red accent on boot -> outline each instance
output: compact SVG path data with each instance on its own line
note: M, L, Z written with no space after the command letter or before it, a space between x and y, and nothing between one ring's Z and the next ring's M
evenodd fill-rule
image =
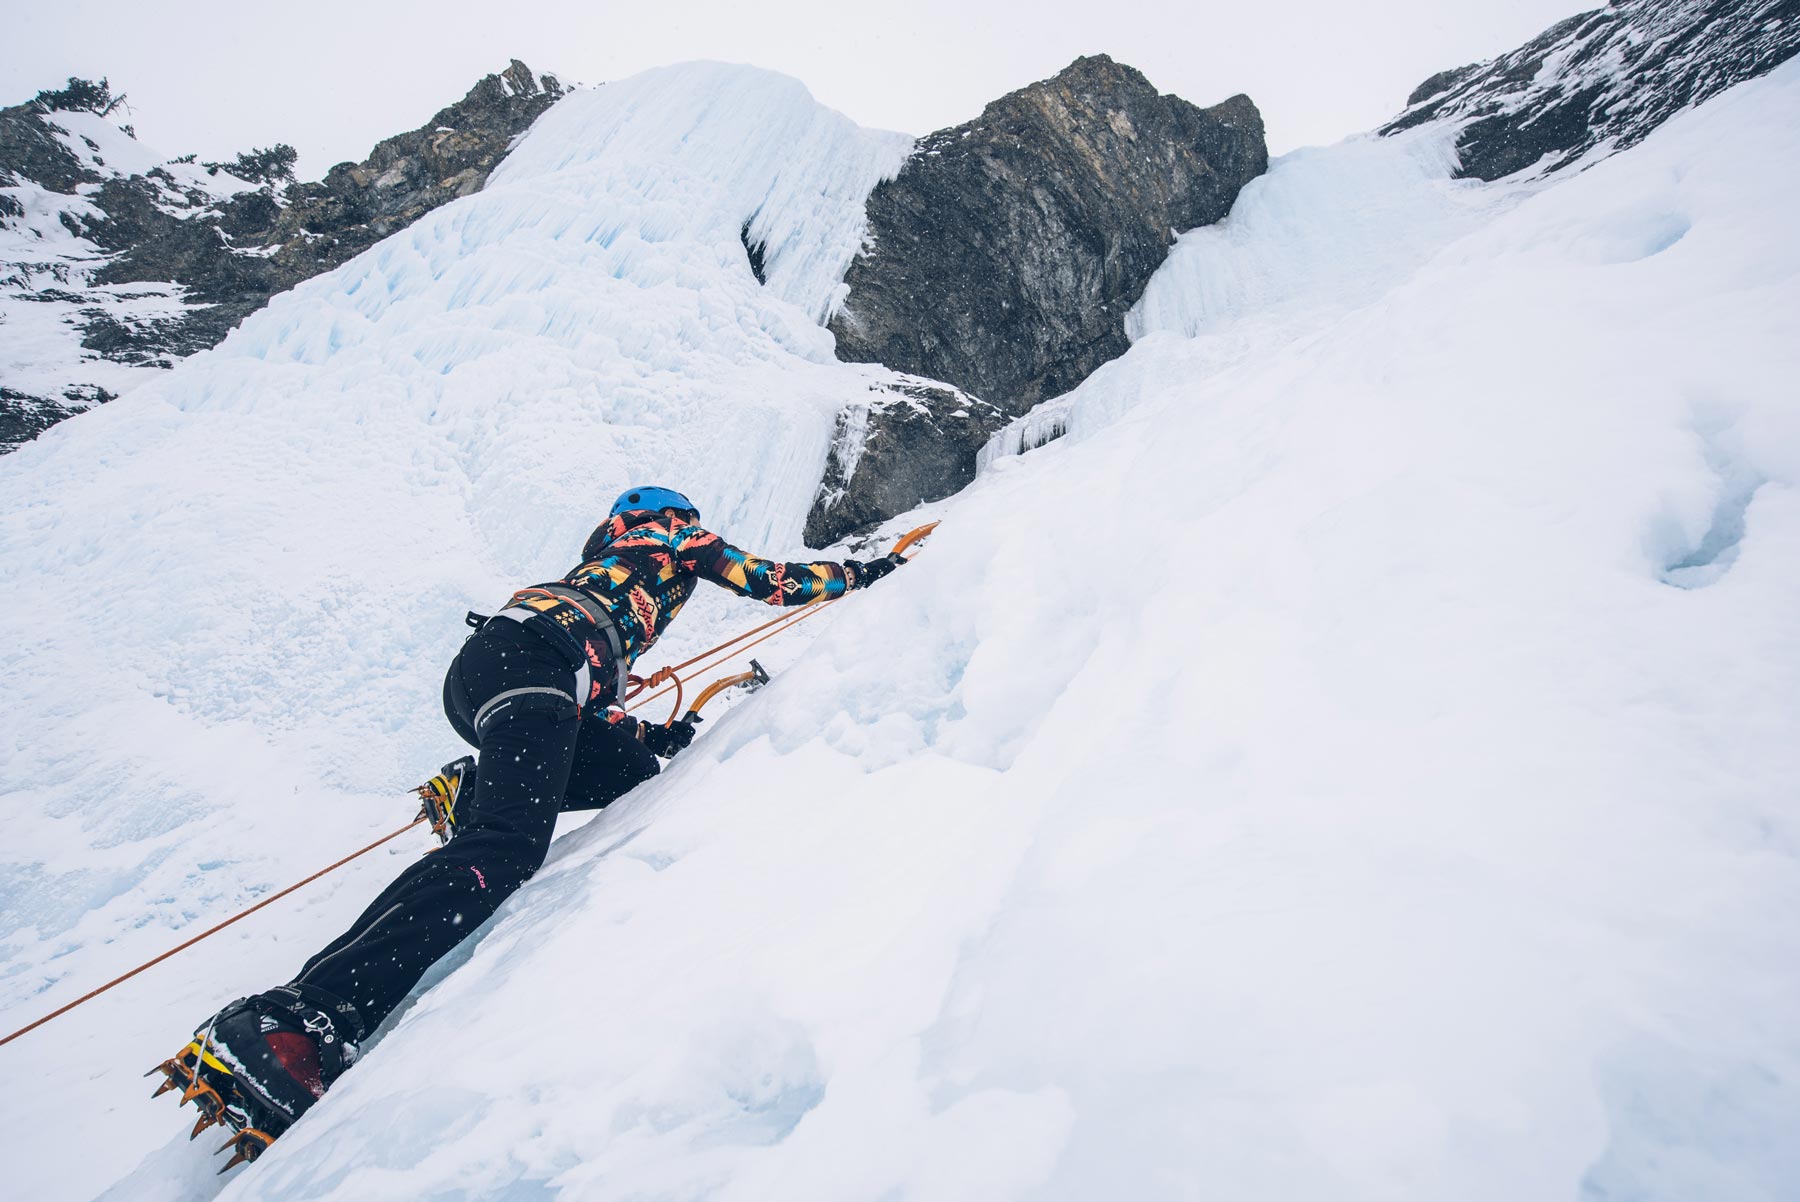
M312 1039L297 1033L278 1031L265 1035L266 1042L281 1066L316 1098L322 1097L325 1090L322 1080L317 1048Z

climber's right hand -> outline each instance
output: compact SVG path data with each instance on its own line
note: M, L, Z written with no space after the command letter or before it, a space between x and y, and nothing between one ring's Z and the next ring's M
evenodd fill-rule
M891 553L874 560L868 561L847 560L844 565L850 589L859 589L868 587L891 573L899 566L907 562L906 557Z

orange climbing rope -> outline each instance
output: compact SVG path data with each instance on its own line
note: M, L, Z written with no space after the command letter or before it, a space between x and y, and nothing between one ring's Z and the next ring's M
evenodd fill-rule
M660 669L645 679L632 674L627 679L633 687L629 689L622 700L628 700L637 696L648 689L654 688L672 681L676 695L675 709L670 718L664 725L672 724L679 712L682 695L683 683L676 670L679 665ZM635 705L627 708L635 709Z
M719 656L695 671L708 671L764 642L785 632L792 627L837 603L842 597L837 597L811 605L781 618L780 625L773 629L774 623L766 623L755 629L769 631L759 638ZM670 690L665 688L640 699L625 707L629 711L635 710L667 694ZM715 648L686 662L691 663L711 657L719 648ZM678 692L675 711L679 713L680 697Z
M361 856L394 839L426 821L422 815L413 821L242 911L50 1013L0 1039L0 1046L6 1044L182 951Z
M15 1040L233 924L428 821L423 813L411 822L266 898L0 1039L0 1047ZM649 689L670 684L677 696L670 722L680 713L682 682L677 672L727 651L703 670L707 670L777 635L843 599L842 594L770 620L675 665L656 670L647 678L630 677L638 687L627 695L627 700ZM758 667L753 671L717 681L701 693L689 713L694 714L725 687L767 677ZM934 522L909 532L896 543L892 553L901 555L938 526ZM636 709L670 692L666 686L626 708ZM760 637L738 648L739 644L761 633Z

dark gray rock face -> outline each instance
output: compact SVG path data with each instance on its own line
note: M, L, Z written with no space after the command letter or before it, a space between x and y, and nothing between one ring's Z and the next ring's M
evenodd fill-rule
M1172 243L1175 233L1222 219L1243 186L1268 166L1261 115L1241 94L1207 110L1159 92L1138 72L1103 55L1080 59L1058 75L994 101L977 120L924 138L896 177L876 187L868 203L868 239L846 275L847 297L830 323L842 360L883 363L895 370L943 381L1015 413L1069 389L1129 346L1123 319Z
M141 176L109 169L97 152L82 156L56 113L30 103L0 110L0 255L0 323L13 301L59 307L60 320L79 336L66 364L48 370L41 351L29 368L0 353L0 453L73 413L113 397L122 375L109 365L164 367L215 344L272 296L344 262L438 206L479 190L518 137L565 91L553 76L537 76L515 59L505 72L483 78L462 100L438 112L424 127L381 142L362 163L336 165L321 182L273 182L240 190L210 186L197 169L171 160ZM33 223L20 197L30 194L35 204L60 206L60 229ZM65 246L46 246L66 230Z
M1426 79L1409 95L1407 103L1409 107L1441 94L1463 81L1480 68L1481 64L1470 64L1436 73Z
M523 63L513 59L507 71L482 78L462 100L438 112L424 127L381 141L362 164L337 164L321 181L290 186L278 211L244 216L253 228L241 236L273 250L272 269L289 280L283 288L337 266L439 206L479 191L516 139L565 91L555 76L535 77ZM254 229L258 217L274 219Z
M34 437L57 422L93 406L117 397L96 386L73 386L59 398L36 396L0 385L0 452L11 450Z
M807 546L822 547L925 502L940 499L959 491L974 480L977 454L993 434L1008 422L1010 416L995 406L934 382L903 377L871 387L872 397L839 413L837 435L820 489L806 523L804 537Z
M1435 120L1467 121L1458 141L1462 176L1493 180L1536 165L1542 172L1560 169L1605 143L1614 151L1635 145L1669 117L1741 82L1767 72L1800 50L1800 0L1620 0L1612 5L1562 21L1522 47L1491 61L1434 76L1411 95L1408 109L1381 131L1389 134Z
M0 169L8 178L0 182L13 182L20 179L32 181L52 192L71 193L82 183L94 182L93 175L40 118L42 113L32 102L0 109ZM23 208L15 199L6 197L7 204L0 214L14 218L23 216Z
M868 203L868 235L846 276L847 297L830 322L842 360L881 363L906 375L840 414L837 441L804 533L809 546L822 546L965 487L975 476L978 453L996 431L1038 402L1067 391L1129 347L1123 321L1179 232L1222 219L1245 184L1268 167L1261 115L1248 97L1236 96L1208 110L1158 92L1138 71L1097 55L987 106L980 119L921 139L897 177L876 187ZM760 251L745 239L754 268Z

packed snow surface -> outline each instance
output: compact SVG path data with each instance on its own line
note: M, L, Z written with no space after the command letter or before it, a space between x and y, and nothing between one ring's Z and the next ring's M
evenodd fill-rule
M1640 146L1561 183L1510 190L1451 184L1433 135L1290 155L1214 234L1187 239L1146 293L1132 350L1062 402L1068 436L1023 456L997 448L915 565L809 623L809 643L771 644L776 683L718 716L663 776L560 840L543 872L435 972L358 1067L260 1162L222 1182L230 1199L1442 1199L1782 1199L1800 1179L1800 848L1791 782L1800 777L1800 400L1800 238L1788 213L1799 179L1800 65L1789 65L1670 123ZM563 568L611 488L636 475L687 488L728 536L792 550L838 405L867 386L815 326L855 222L845 215L901 143L854 131L785 82L743 69L694 66L576 95L552 110L488 188L301 288L156 386L59 426L0 465L8 842L5 1025L10 1028L406 818L401 791L455 751L434 697L464 609ZM36 1198L195 1199L222 1190L174 1107L137 1078L220 1001L282 980L422 845L369 858L10 1047L0 1132L13 1186ZM738 237L760 198L770 245L796 257L780 288L757 289ZM720 599L678 626L694 648L763 615ZM768 120L813 131L821 158L780 155Z

